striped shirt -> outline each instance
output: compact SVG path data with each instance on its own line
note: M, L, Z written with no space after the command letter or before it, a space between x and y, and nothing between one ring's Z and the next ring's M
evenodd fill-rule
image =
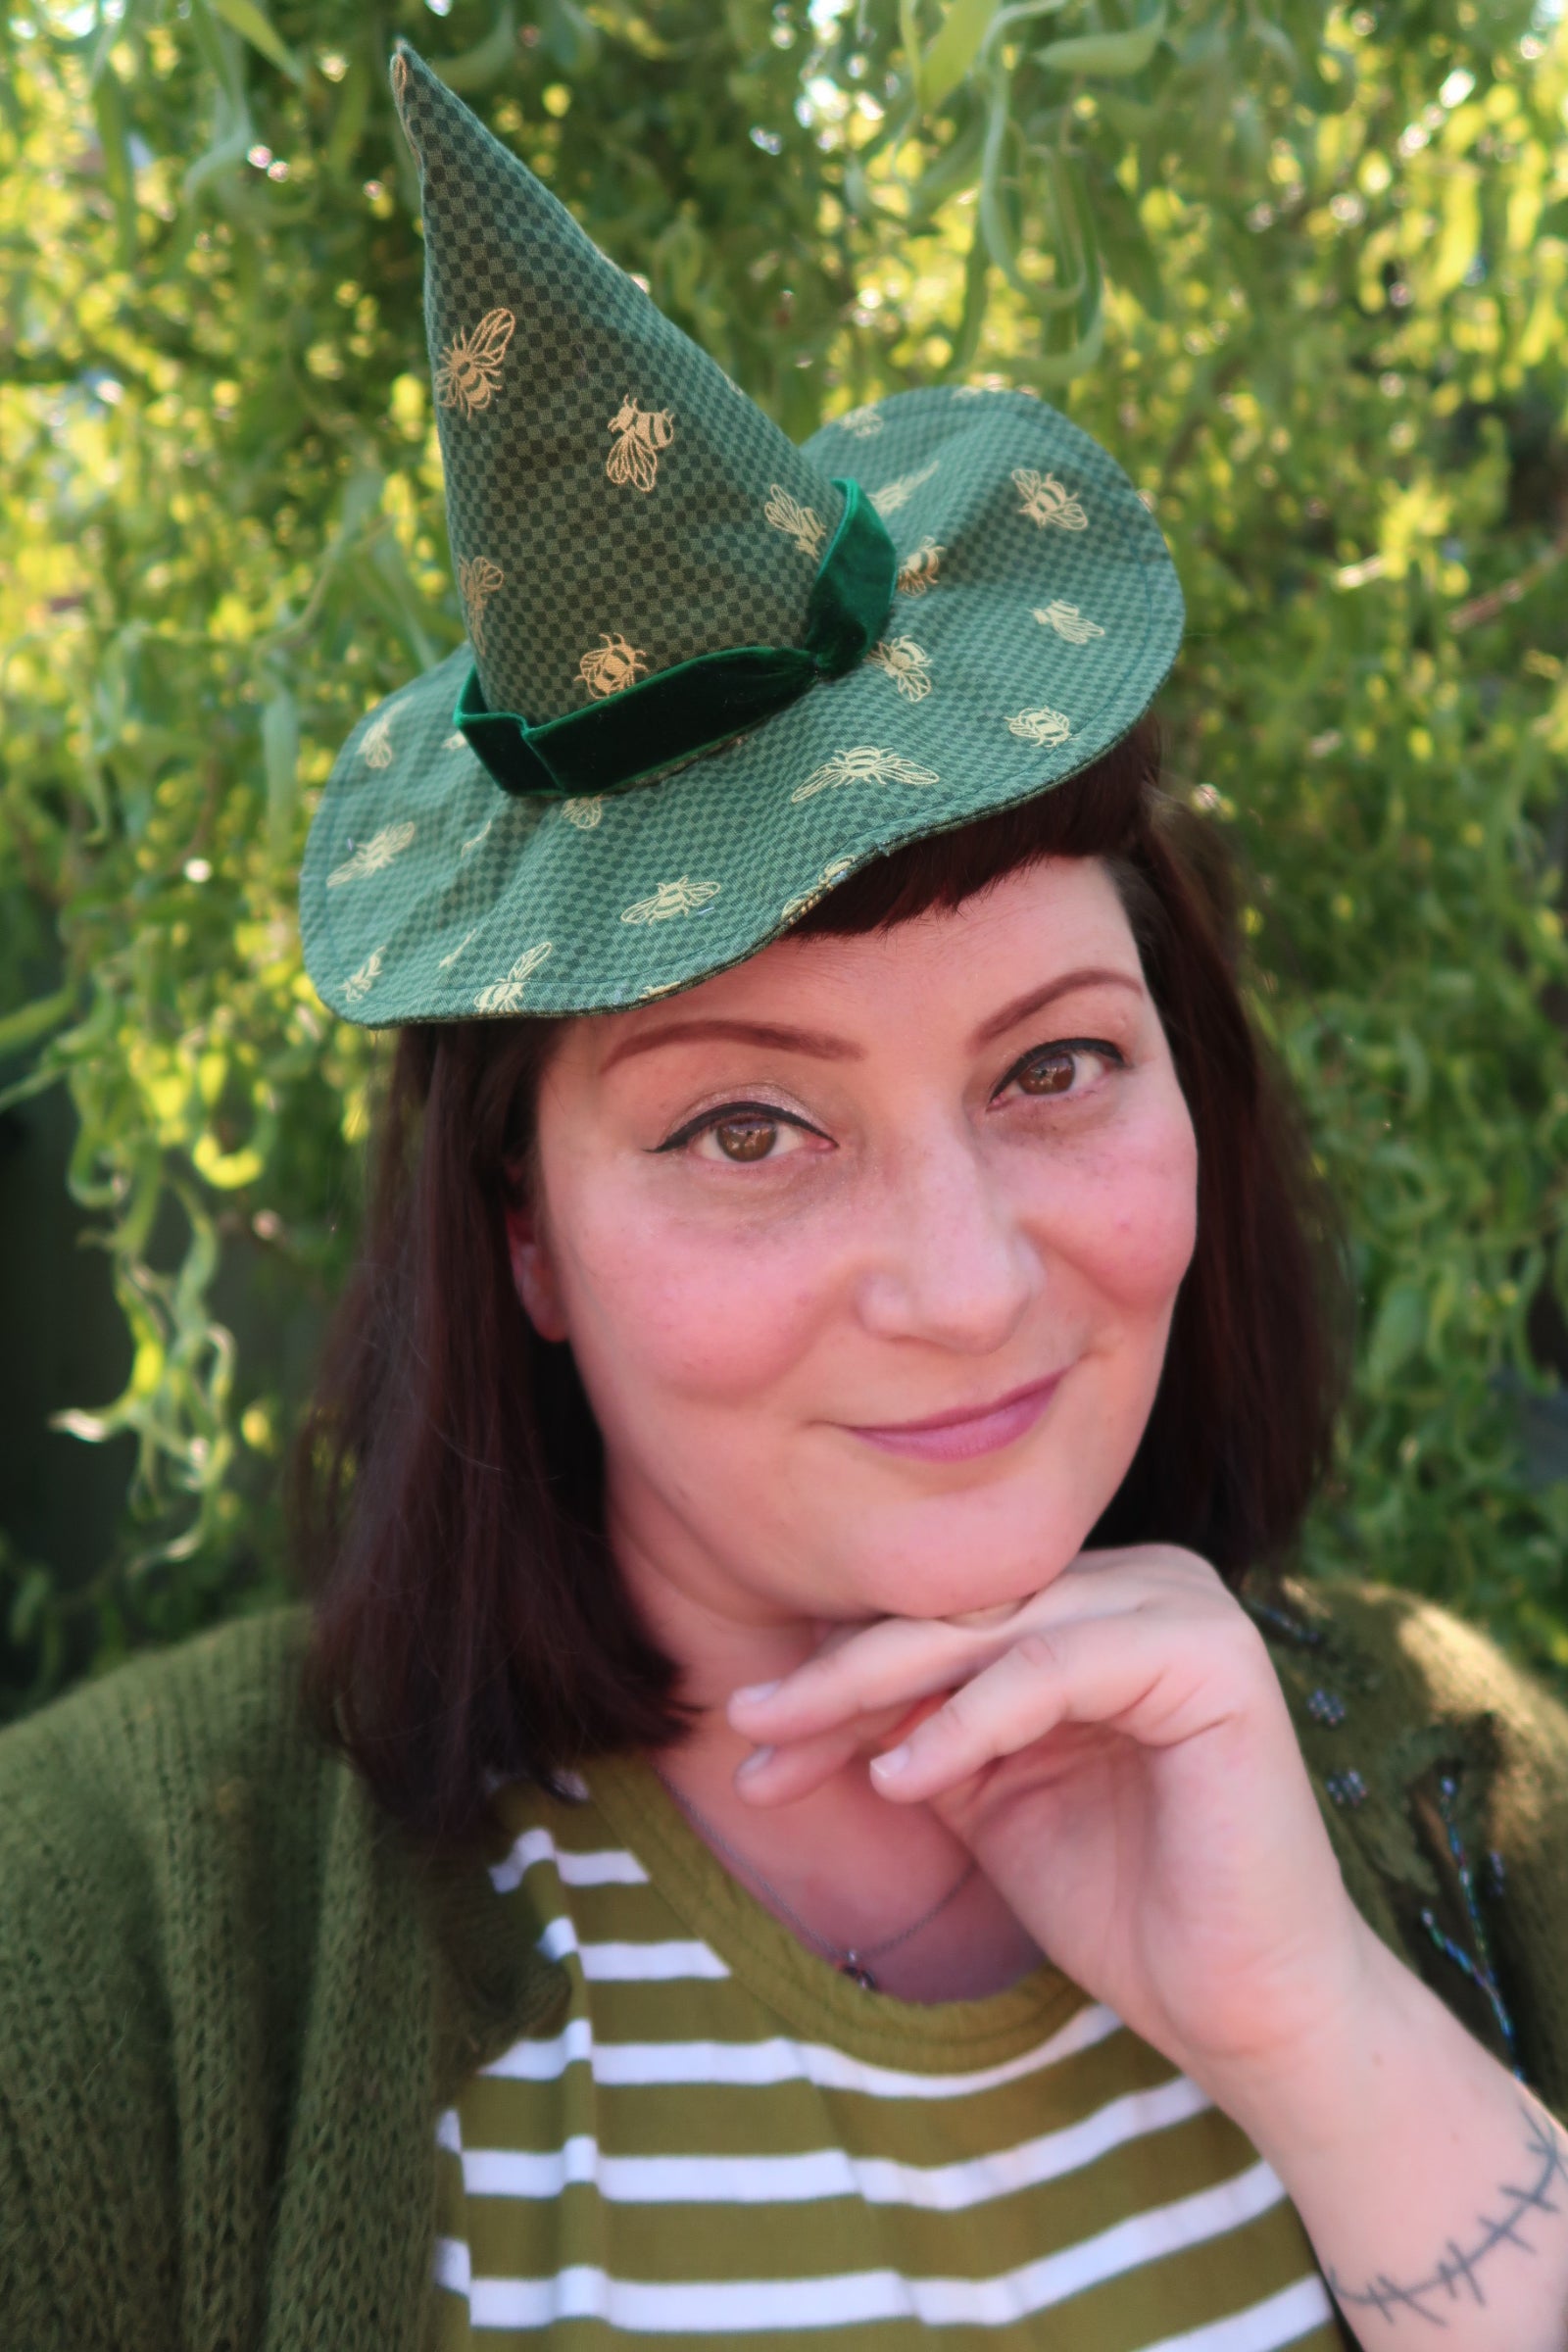
M926 2006L864 1991L801 1945L723 1869L641 1761L599 1760L579 1803L508 1788L496 1800L515 1842L492 1879L570 1980L570 2006L553 2037L522 2040L471 2079L439 2122L435 2346L494 2351L546 2339L582 2347L652 2337L664 2346L730 2344L895 2352L920 2344L1065 2352L1338 2352L1351 2340L1341 2327L1303 2229L1278 2179L1239 2129L1160 2054L1048 1964L997 1996Z

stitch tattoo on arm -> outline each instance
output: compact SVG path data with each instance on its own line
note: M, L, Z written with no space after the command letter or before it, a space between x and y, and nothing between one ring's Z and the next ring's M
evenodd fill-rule
M1506 2241L1533 2255L1537 2250L1521 2232L1526 2216L1533 2212L1556 2217L1564 2211L1564 2201L1554 2200L1551 2190L1568 2191L1568 2169L1561 2140L1549 2120L1544 2124L1529 2108L1520 2107L1526 2127L1526 2154L1539 2161L1539 2175L1530 2186L1502 2182L1498 2192L1508 2203L1499 2217L1485 2213L1479 2217L1480 2239L1467 2250L1450 2237L1430 2276L1412 2283L1400 2284L1382 2273L1357 2291L1349 2288L1331 2265L1324 2273L1333 2294L1348 2314L1375 2311L1392 2326L1400 2312L1407 2310L1439 2328L1447 2328L1440 2305L1456 2303L1466 2292L1474 2305L1485 2306L1487 2299L1476 2274L1483 2260L1496 2247Z

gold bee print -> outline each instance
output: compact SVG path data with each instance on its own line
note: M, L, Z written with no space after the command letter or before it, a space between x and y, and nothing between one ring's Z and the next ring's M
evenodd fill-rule
M477 932L477 926L469 929L454 949L438 959L438 968L443 970L448 969L458 961Z
M651 895L624 909L619 920L628 925L643 925L695 913L704 908L719 894L721 885L714 881L695 881L683 876L676 880L660 883Z
M473 1001L474 1010L482 1014L514 1013L520 1009L526 983L552 953L552 943L546 942L533 946L516 959L505 976L478 991Z
M897 576L896 585L899 591L907 595L920 596L939 584L939 567L946 551L944 547L926 536L903 563Z
M442 748L449 753L468 749L467 739L462 729L456 729L444 739Z
M764 518L774 527L792 538L803 555L813 558L819 555L828 530L825 521L811 509L801 505L779 485L773 483L764 511Z
M661 982L650 982L639 991L638 1002L649 1002L672 993L681 985L678 980Z
M780 920L785 923L795 923L817 905L822 898L853 869L855 861L852 856L844 855L831 859L822 869L817 881L805 891L789 900L781 909Z
M466 859L482 846L494 822L494 816L487 818L474 834L463 841L459 853L460 862Z
M858 784L929 787L940 782L937 772L889 751L875 747L859 746L835 753L791 793L791 805L801 805L824 791Z
M578 677L595 699L604 699L630 686L647 669L647 656L617 633L601 632L601 644L580 657Z
M459 411L467 419L490 405L500 382L502 365L515 326L514 315L502 307L487 312L469 334L457 333L445 347L433 380L438 406Z
M650 493L656 485L660 454L671 444L675 433L670 410L646 411L628 394L607 427L615 440L606 465L607 477L614 484L630 484L643 493Z
M491 559L482 557L461 559L459 566L459 588L465 611L470 640L477 655L484 656L484 613L486 605L504 583L505 574Z
M369 726L361 744L361 755L368 765L377 770L384 769L391 764L394 755L391 737L391 713L384 711Z
M1106 635L1103 627L1081 613L1077 605L1057 599L1045 607L1033 609L1035 620L1051 627L1067 642L1080 645Z
M1053 525L1075 532L1086 529L1088 519L1082 504L1050 472L1043 476L1031 468L1013 468L1011 479L1021 498L1020 512L1042 528Z
M354 973L347 978L343 985L343 994L346 1001L355 1004L363 1000L380 973L383 965L384 948L377 947Z
M591 796L576 796L565 800L562 805L562 817L577 829L585 831L596 829L602 821L604 801L602 793Z
M1071 722L1065 714L1046 705L1036 709L1020 711L1007 720L1008 729L1014 736L1041 747L1054 747L1065 742L1071 734Z
M878 642L866 656L867 661L892 678L902 696L911 701L920 701L930 693L932 685L928 655L906 636Z
M870 494L870 502L880 516L884 518L903 508L913 494L939 471L939 461L933 461L923 468L897 478Z
M414 820L405 820L380 829L368 840L355 847L351 856L328 874L326 887L335 888L381 871L407 849L414 840L416 828Z
M875 404L865 404L852 410L836 420L841 428L861 439L873 437L884 429L885 419Z
M968 400L1005 391L1009 388L1000 377L992 375L955 387L953 397L956 399Z

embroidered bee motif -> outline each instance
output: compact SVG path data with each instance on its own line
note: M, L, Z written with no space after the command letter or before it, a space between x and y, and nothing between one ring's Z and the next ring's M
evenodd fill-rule
M873 437L884 429L885 419L875 404L864 404L847 413L836 420L841 428L861 439Z
M438 968L445 970L451 967L462 956L472 939L477 933L477 925L468 931L453 950L438 959Z
M1046 705L1033 710L1020 711L1006 721L1008 729L1016 737L1042 747L1058 745L1067 740L1071 732L1071 723L1066 715Z
M601 646L584 654L579 662L579 679L596 699L604 699L630 686L647 667L647 656L617 633L601 632Z
M971 399L1005 391L1009 388L1000 377L992 375L955 387L953 397L956 399Z
M846 855L831 859L823 868L817 882L802 893L790 899L781 910L780 920L786 923L796 922L811 909L827 893L852 870L855 862L853 857Z
M639 991L638 1002L646 1002L661 998L673 992L681 985L679 981L650 982Z
M918 596L939 584L939 565L947 550L927 536L910 555L905 559L897 575L896 586L901 593Z
M913 494L939 470L939 461L933 461L923 468L897 478L870 494L870 502L880 516L884 518L903 508Z
M1074 644L1082 644L1106 634L1101 625L1082 615L1077 605L1054 599L1049 606L1034 609L1034 616L1041 624L1051 626L1062 639Z
M494 822L493 816L486 820L476 832L462 843L459 851L460 862L478 850L486 838Z
M779 485L773 484L763 512L765 519L774 527L792 538L802 554L814 558L819 554L827 531L826 523L812 509L801 505Z
M343 985L343 997L350 1003L357 1003L363 1000L382 969L384 949L376 948L357 971L346 979Z
M865 658L893 680L902 696L911 701L920 701L930 693L932 685L928 655L906 636L890 640L878 641Z
M792 805L801 805L826 790L857 784L928 787L941 781L937 773L893 752L867 745L836 752L790 794Z
M1030 467L1013 468L1011 478L1021 497L1020 512L1042 528L1052 525L1073 531L1087 529L1087 515L1080 502L1070 494L1054 474L1041 475Z
M489 600L504 583L505 574L491 559L482 557L461 559L459 566L459 590L464 605L470 640L477 655L484 655L484 609Z
M629 394L607 427L615 439L606 466L608 478L615 484L629 483L643 493L652 492L657 479L659 454L669 446L674 436L671 411L644 411Z
M601 824L603 812L603 795L571 797L562 804L562 814L564 820L580 830L592 830Z
M475 1012L482 1013L513 1013L519 1009L526 983L552 953L552 943L545 942L528 949L513 965L505 977L482 988L473 999Z
M361 743L361 755L367 764L375 769L383 769L391 764L394 755L391 737L390 712L383 712L370 725Z
M449 752L464 750L467 748L467 738L461 729L456 729L445 738L442 748Z
M624 909L619 920L626 924L641 925L690 914L705 906L720 893L721 884L711 881L693 881L684 876L674 881L661 882L653 894Z
M513 313L501 307L487 312L469 334L458 333L445 347L434 380L435 397L440 407L458 410L466 418L489 406L500 383L502 365L516 323Z
M328 874L326 888L335 888L382 870L414 841L416 828L414 820L405 820L378 830L369 840L359 845L348 858Z

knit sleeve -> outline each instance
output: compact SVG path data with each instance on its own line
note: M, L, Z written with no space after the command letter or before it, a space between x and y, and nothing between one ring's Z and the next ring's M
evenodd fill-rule
M1490 1891L1489 1912L1499 1976L1516 1987L1531 2077L1560 2118L1568 2119L1568 1710L1541 1679L1514 1662L1495 1642L1446 1610L1425 1602L1408 1611L1400 1642L1430 1688L1438 1711L1452 1718L1488 1718L1496 1744L1487 1809L1487 1850L1473 1859Z
M52 2352L155 2352L160 2318L179 2308L174 2200L176 2122L154 1952L156 1938L135 1845L95 1767L103 1730L85 1691L0 1736L0 2343Z
M1328 1649L1303 1658L1302 1684L1328 1682L1346 1697L1314 1723L1303 1708L1298 1725L1347 1859L1364 1865L1356 1884L1381 1921L1396 1923L1407 1959L1498 2055L1511 2057L1550 2108L1568 2125L1568 1710L1543 1678L1516 1662L1490 1637L1439 1603L1393 1587L1349 1579L1309 1586L1292 1578L1287 1593L1328 1635ZM1506 2017L1512 2048L1496 2027Z

